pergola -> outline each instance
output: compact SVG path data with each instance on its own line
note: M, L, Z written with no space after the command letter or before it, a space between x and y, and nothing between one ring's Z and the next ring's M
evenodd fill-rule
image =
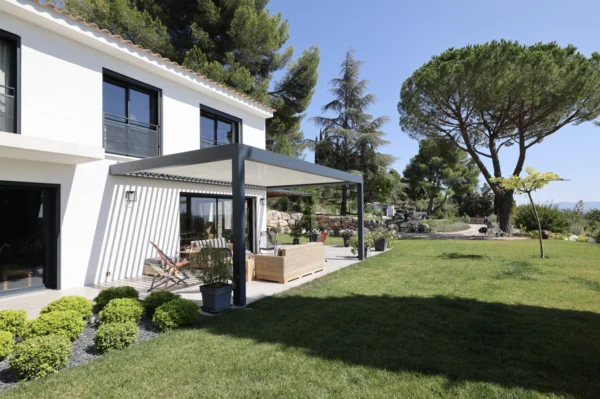
M243 144L238 143L121 163L110 166L110 174L120 176L136 176L146 174L175 176L191 180L210 180L231 183L232 189L232 226L245 226L245 194L246 186L258 186L267 189L285 189L314 186L355 184L357 188L358 216L358 226L364 226L363 200L363 177L357 175L289 157ZM234 285L234 306L246 306L245 254L246 242L243 228L235 228L232 233ZM358 259L364 259L364 228L358 228Z

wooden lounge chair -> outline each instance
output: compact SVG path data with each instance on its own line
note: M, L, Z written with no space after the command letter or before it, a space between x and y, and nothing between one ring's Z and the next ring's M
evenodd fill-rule
M178 262L176 258L167 256L155 243L151 242L150 243L157 251L161 259L165 266L150 264L148 265L154 270L155 274L151 286L148 290L149 292L164 285L164 289L169 288L169 282L174 283L171 285L178 285L182 284L187 286L189 284L185 281L190 277L180 268L190 263L185 259Z

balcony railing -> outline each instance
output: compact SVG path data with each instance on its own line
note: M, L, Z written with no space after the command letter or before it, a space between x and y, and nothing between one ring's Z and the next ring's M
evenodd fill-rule
M108 113L104 113L104 147L106 152L122 155L137 157L154 157L160 155L160 126L137 121Z
M15 89L13 88L0 85L0 131L9 132L14 133L16 128L15 113Z
M215 140L204 138L201 137L200 142L201 140L201 144L200 146L202 149L207 148L215 147L225 145L231 144L231 142L220 142Z

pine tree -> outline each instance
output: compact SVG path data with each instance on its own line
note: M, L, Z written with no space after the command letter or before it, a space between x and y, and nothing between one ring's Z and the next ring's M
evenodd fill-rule
M284 47L289 37L289 23L279 14L271 14L266 7L268 0L207 0L199 1L177 0L64 0L63 4L70 12L143 46L170 58L207 77L224 84L272 107L276 110L274 118L267 123L267 149L293 156L301 156L304 144L300 123L312 98L318 77L319 51L316 46L305 51L296 61L292 61L294 51L291 46ZM285 70L283 77L276 83L272 82L274 73Z
M448 140L440 138L420 140L418 154L411 159L403 174L409 185L409 198L415 201L420 200L427 200L427 211L430 216L439 211L451 196L461 197L474 190L477 186L479 171L473 161L463 152L458 149Z
M379 148L388 142L384 140L385 133L380 129L390 119L385 116L375 118L367 112L369 108L376 100L374 95L367 93L367 81L360 78L360 67L362 62L355 59L353 50L349 49L341 66L340 77L331 80L331 92L335 99L322 107L322 112L327 113L331 112L337 114L332 117L321 116L312 118L315 124L322 129L319 138L313 143L315 152L315 162L320 164L338 169L362 174L365 182L365 201L371 201L376 198L377 194L371 185L376 176L385 173L388 167L393 162L393 157L380 153ZM348 199L350 195L348 186L343 186L340 198L340 214L345 216L348 212Z

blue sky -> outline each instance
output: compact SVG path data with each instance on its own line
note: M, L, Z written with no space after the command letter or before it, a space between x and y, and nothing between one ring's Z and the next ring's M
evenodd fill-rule
M268 6L272 12L282 12L284 18L289 20L291 37L288 43L293 45L297 56L310 45L318 44L321 51L318 87L307 112L308 117L319 115L321 106L331 100L328 81L338 75L345 51L350 47L355 48L357 58L364 61L362 76L369 81L369 91L377 96L378 102L370 111L375 116L388 115L391 119L384 129L391 144L382 151L399 157L393 166L401 172L418 149L418 143L401 131L398 124L397 105L401 84L414 70L445 49L504 38L527 44L555 41L561 45L573 44L585 55L600 50L600 2L590 0L569 2L552 0L455 1L429 0L410 2L391 0L368 1L364 0L271 0ZM527 165L542 171L553 171L571 180L552 184L534 196L539 201L600 201L600 127L589 124L564 128L528 152ZM514 167L517 154L504 150L501 157L505 174ZM319 131L306 117L303 127L306 137L314 137ZM312 161L312 154L306 158Z

